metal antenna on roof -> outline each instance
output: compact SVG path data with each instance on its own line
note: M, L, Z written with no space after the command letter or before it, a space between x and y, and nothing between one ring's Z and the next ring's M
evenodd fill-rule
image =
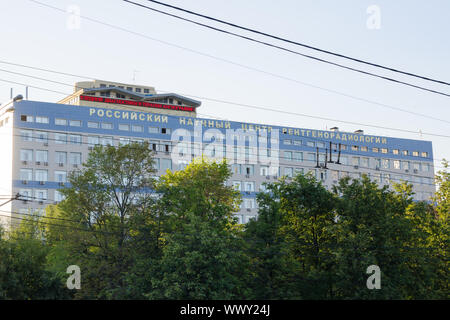
M133 70L133 84L135 84L136 77L136 73L141 72L137 70Z

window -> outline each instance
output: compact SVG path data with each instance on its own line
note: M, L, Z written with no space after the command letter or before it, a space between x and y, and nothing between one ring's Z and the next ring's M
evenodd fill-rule
M400 169L400 161L398 160L393 160L393 165L394 169Z
M427 172L431 171L430 170L430 165L427 163L422 163L422 171Z
M65 152L56 151L55 154L55 162L59 164L66 164L67 160L67 153Z
M381 159L374 159L375 163L375 168L381 168Z
M352 165L357 166L359 166L360 162L360 158L358 157L352 157Z
M316 154L314 153L307 153L307 160L310 161L315 161L316 159Z
M110 145L113 146L113 138L109 136L105 136L101 138L101 144L104 146Z
M372 150L373 153L378 153L379 152L379 148L375 147L373 147Z
M54 174L54 178L56 182L61 183L66 183L67 181L67 172L65 171L55 171Z
M293 144L299 146L303 145L302 144L302 141L300 140L293 140Z
M267 166L261 166L260 169L260 175L263 176L268 176L269 174L269 167Z
M381 175L380 173L376 173L374 174L373 175L373 181L379 184L381 183Z
M408 155L408 151L407 150L403 150L402 153L402 155L407 156Z
M292 140L288 139L285 139L284 142L285 145L291 145L292 144Z
M244 169L244 174L247 175L253 175L254 173L254 165L243 165Z
M164 134L171 134L171 129L169 128L161 128L161 133Z
M393 149L393 153L394 155L398 155L399 153L399 149Z
M130 139L128 138L119 138L119 145L128 145L130 143Z
M20 169L20 180L25 181L30 181L32 180L32 176L33 172L32 169Z
M58 144L66 144L67 142L67 134L61 133L55 133L55 143Z
M126 90L131 91L134 89L131 87L126 87Z
M351 148L352 151L358 151L359 150L358 146L354 146L354 144Z
M48 143L48 133L43 131L35 131L34 136L35 134L35 141L37 142Z
M293 160L298 162L302 162L303 160L303 153L301 152L293 152Z
M284 159L288 161L291 161L292 159L292 152L290 151L284 151Z
M335 181L339 180L339 171L333 170L331 172L332 176L332 180Z
M23 115L21 115L21 121L26 122L33 122L33 116Z
M421 157L426 157L424 158L428 157L428 152L421 152Z
M154 158L154 162L153 167L156 171L159 171L160 169L160 159L158 158Z
M144 89L144 93L148 94L149 93L149 89Z
M129 131L130 130L130 126L127 124L119 124L119 130L125 131Z
M81 165L81 153L71 152L70 155L70 164L73 165Z
M251 181L252 182L247 181L246 183L245 181L245 191L248 192L254 192L255 190L255 182Z
M363 157L362 159L361 157L361 166L364 167L369 167L369 158L367 158Z
M48 124L49 122L49 118L47 117L40 116L36 116L36 123Z
M419 171L420 169L420 163L416 162L414 162L413 165L413 169Z
M294 175L302 174L304 173L304 169L302 168L294 168Z
M33 155L33 150L27 149L21 149L20 152L20 160L23 161L32 161Z
M40 182L44 182L48 181L48 171L46 170L37 169L36 171L35 169L35 180Z
M48 151L46 150L37 150L36 153L36 162L48 162Z
M241 174L241 165L239 164L232 164L231 167L232 173L235 174Z
M314 147L315 145L316 144L312 141L307 141L306 144L308 147Z
M33 196L32 195L32 190L30 189L20 189L19 193L21 197L21 200L32 200Z
M319 178L321 181L325 181L327 178L327 171L320 171L319 174Z
M401 162L402 166L402 169L407 170L409 170L410 167L409 162L410 161L403 161Z
M141 88L135 88L135 90L138 94L139 93L141 92Z
M242 191L242 185L241 181L232 181L232 185L234 189L238 191Z
M151 133L155 134L159 133L159 128L157 127L151 127L150 125L149 129L149 133Z
M100 127L100 123L98 122L87 121L89 122L87 124L88 128L98 128Z
M101 128L104 129L112 129L113 127L112 123L108 123L102 122L101 124Z
M79 127L81 127L82 123L82 121L80 120L70 120L69 123L70 126Z
M55 190L54 199L56 202L60 202L64 200L64 195L60 192L57 190Z
M340 180L341 179L349 176L349 172L344 171L342 171L340 172L339 173Z
M390 164L389 166L390 162L389 159L382 159L382 168L386 169L390 168Z
M88 146L90 147L94 147L95 145L99 145L99 137L97 136L88 136Z
M43 201L47 200L47 196L48 194L47 190L41 189L36 189L35 192L35 198L39 201Z
M293 168L291 167L285 167L284 170L284 175L291 178L293 177Z
M132 131L135 132L142 132L144 131L143 126L137 125L132 125Z
M368 147L366 146L361 146L361 151L366 152L368 151Z
M412 156L417 157L419 156L419 152L417 151L413 151L412 154Z
M382 148L381 151L383 154L387 154L388 153L388 149L386 148Z
M323 142L317 142L317 147L321 148L325 148L325 143Z
M255 199L244 198L243 201L244 199L244 207L247 209L251 209L255 208Z
M391 180L390 179L390 174L384 174L383 177L383 182L386 184L390 184Z
M340 160L339 158L340 163L344 165L348 165L348 157L344 156L341 156Z
M81 144L82 142L82 140L81 135L71 135L73 134L69 135L69 140L70 144Z
M172 160L170 159L166 159L162 158L160 163L161 165L161 169L164 173L167 170L172 170Z
M21 130L21 135L22 141L33 141L33 131L31 130Z
M55 118L55 125L60 125L64 126L67 125L67 120L65 119L59 118Z

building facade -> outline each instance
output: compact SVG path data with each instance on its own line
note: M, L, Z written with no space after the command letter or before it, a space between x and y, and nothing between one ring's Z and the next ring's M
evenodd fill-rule
M2 149L0 181L0 194L9 195L20 194L20 198L0 207L1 221L15 225L23 215L33 211L42 211L46 205L57 203L63 199L58 189L66 185L69 171L80 169L95 145L115 145L148 141L155 154L157 175L164 174L168 170L181 170L193 159L200 156L216 159L226 158L234 174L227 183L240 191L243 199L240 212L236 213L241 224L257 216L256 194L264 190L264 183L275 181L284 175L289 179L298 173L310 172L328 188L346 175L357 179L364 173L380 185L390 185L403 180L412 183L416 200L428 200L435 192L432 143L427 141L367 135L362 132L342 132L335 128L328 131L198 118L196 112L200 102L175 94L158 95L152 87L146 87L97 81L77 83L73 94L57 103L36 102L19 99L3 105L0 109L0 136Z

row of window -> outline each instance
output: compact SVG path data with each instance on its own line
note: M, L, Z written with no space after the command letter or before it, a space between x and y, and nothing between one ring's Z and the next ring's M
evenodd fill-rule
M20 197L21 195L21 200L36 201L45 201L49 199L48 194L48 190L46 189L20 189L19 191ZM54 196L53 200L56 202L60 202L60 201L64 200L64 196L57 190L54 191Z
M150 89L148 88L143 88L135 87L134 90L137 93L141 93L148 94L150 93ZM125 89L132 92L133 91L133 87L128 87L130 86L125 87L120 85L118 86L117 87L121 89ZM104 88L109 87L105 84L100 84L100 88ZM116 87L116 85L109 85L110 88L112 88Z
M35 169L34 172L34 181L45 182L49 181L48 176L48 170L44 169ZM20 169L20 180L23 182L33 181L33 169L26 169L22 168L24 169ZM66 183L67 181L67 171L54 170L54 181L60 183Z
M82 120L70 120L62 118L55 118L55 125L65 126L80 127L82 126ZM113 123L107 122L103 122L87 121L87 128L104 129L114 129ZM21 115L21 121L28 122L33 122L47 124L49 123L49 117L37 116L35 117L27 115ZM144 131L144 126L140 125L119 124L118 129L122 131L130 131L134 132L143 133ZM148 131L149 133L158 134L158 133L165 134L171 134L172 130L169 128L163 128L159 127L149 126Z
M67 159L69 159L69 164L76 165L80 165L82 162L82 152L73 152L55 151L55 155L54 159L55 163L57 163L61 165L65 165L67 163ZM49 154L48 150L35 150L35 161L41 163L49 163ZM20 154L20 161L33 162L33 149L21 149Z
M300 146L305 145L309 147L327 148L330 146L322 141L308 141L298 140L286 139L282 141L286 145L296 145ZM429 157L428 152L411 151L405 150L396 149L392 149L392 152L395 156L400 154L406 156L410 155L416 157L421 157L425 158ZM349 150L353 151L357 151L368 152L370 147L364 146L360 146L354 145L348 146L344 144L341 144L341 151ZM370 150L374 153L381 153L385 154L389 153L389 149L387 148L372 147ZM331 149L338 151L338 145L333 143L332 144Z

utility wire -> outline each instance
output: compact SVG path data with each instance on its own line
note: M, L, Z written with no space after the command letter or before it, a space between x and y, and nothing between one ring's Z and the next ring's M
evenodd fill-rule
M100 24L120 31L128 33L153 41L182 50L197 54L212 59L226 63L263 74L299 84L303 86L309 87L343 96L368 103L382 105L376 102L357 97L334 90L326 88L316 85L285 76L270 72L257 68L242 64L237 62L222 58L206 53L172 43L163 40L157 39L141 33L108 23L95 19L86 16L80 15L80 17L94 23ZM66 10L56 7L34 0L28 0L31 2L57 11L66 15Z
M0 68L0 71L8 73L27 77L35 79L40 80L71 87L77 89L85 89L82 87L78 87L75 85L62 82L58 81L51 80L47 78L38 77L23 73L19 72L16 72ZM407 113L418 116L438 121L443 122L450 124L450 121L440 118L433 117L428 115L407 110L396 107L385 105L379 105L382 107L388 108L394 110ZM197 96L190 94L179 93L186 96L193 97L205 100L234 105L244 106L248 107L250 105L245 105L245 104L210 98ZM170 93L170 91L164 90L158 90L161 92L165 92ZM71 94L66 94L69 95Z
M123 0L123 1L134 5L140 7L153 11L178 19L185 21L210 29L226 34L230 35L264 45L307 58L324 63L352 71L367 75L389 81L422 90L441 95L445 96L450 97L450 94L427 88L392 78L355 68L351 67L324 59L309 55L305 54L286 48L253 38L228 31L205 24L160 10L146 6L145 5L128 0Z
M207 100L240 106L255 109L275 112L277 113L293 115L310 118L323 120L354 125L375 128L379 129L383 129L408 133L419 134L439 137L450 138L450 135L446 135L433 133L423 132L397 128L375 125L366 124L357 122L341 120L318 116L315 116L301 113L285 111L277 109L266 107L262 107L251 105L221 100L185 94L187 96L202 98L202 99ZM26 84L3 79L0 79L0 81L26 86L37 89L57 93L64 95L70 95L69 93L63 92L48 89L41 87L34 86Z
M197 16L220 23L261 35L285 42L320 52L332 55L360 63L365 64L398 73L437 83L446 85L450 85L450 83L444 81L438 80L423 76L408 72L403 71L395 68L385 66L367 61L360 59L355 58L345 55L334 52L309 45L281 37L271 34L246 27L229 22L216 18L189 10L179 7L158 1L152 0L146 0L148 1L177 10Z

